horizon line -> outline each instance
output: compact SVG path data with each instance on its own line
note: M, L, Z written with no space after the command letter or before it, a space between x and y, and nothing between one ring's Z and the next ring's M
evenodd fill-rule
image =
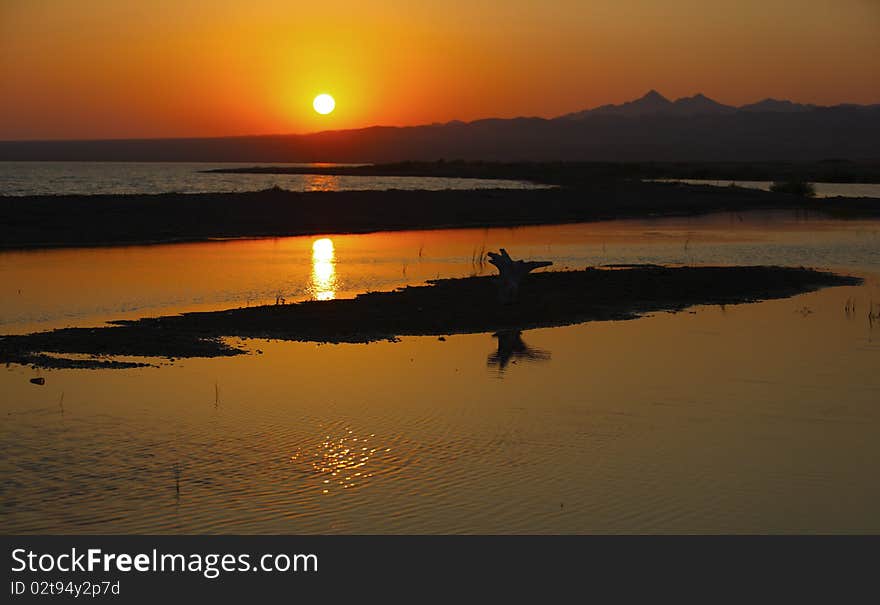
M452 119L442 122L437 122L395 125L385 124L372 124L367 126L319 130L303 132L286 132L213 135L187 135L150 137L142 136L130 136L95 138L46 138L0 139L0 144L15 143L69 143L143 141L161 141L207 139L221 139L271 137L311 136L330 133L349 132L382 128L395 129L418 128L436 126L445 126L456 123L467 125L490 120L537 120L550 121L581 113L585 113L609 106L618 106L640 100L654 92L671 103L700 96L722 105L736 109L767 101L787 102L796 105L810 106L816 109L822 109L842 107L872 107L880 104L880 100L874 103L862 103L842 102L830 105L822 105L772 97L765 97L759 100L739 105L728 105L698 91L688 96L684 96L673 99L664 95L655 88L651 88L645 93L638 97L618 103L606 103L583 109L579 109L548 117L536 115L520 115L508 117L490 116L470 120Z

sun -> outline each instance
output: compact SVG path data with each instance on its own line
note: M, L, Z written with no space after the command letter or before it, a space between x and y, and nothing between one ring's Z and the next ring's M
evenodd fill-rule
M335 100L330 94L320 94L313 99L313 107L316 112L323 115L331 113L335 107Z

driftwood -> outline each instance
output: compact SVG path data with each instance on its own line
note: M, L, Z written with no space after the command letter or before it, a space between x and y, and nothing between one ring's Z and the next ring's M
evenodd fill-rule
M535 269L552 265L551 261L525 261L521 260L515 261L511 258L505 249L501 248L499 253L488 252L489 260L499 271L499 299L502 304L509 304L515 302L522 281L528 273Z

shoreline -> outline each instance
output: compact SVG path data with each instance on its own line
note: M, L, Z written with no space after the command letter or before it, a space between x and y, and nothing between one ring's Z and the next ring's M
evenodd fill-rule
M861 278L802 268L766 266L726 267L670 267L654 265L633 265L568 271L547 271L531 274L523 285L517 303L500 305L494 277L478 277L431 280L425 285L404 287L390 292L369 292L354 298L252 307L111 322L110 326L94 328L65 328L29 334L0 336L0 363L27 365L43 368L80 368L107 369L148 366L148 362L117 361L114 357L134 357L175 359L236 356L249 352L225 342L223 338L264 339L328 343L365 343L407 336L445 336L453 334L517 331L598 321L635 319L649 312L678 311L696 305L745 303L789 297L827 287L861 284Z
M616 180L584 186L537 189L498 189L419 191L405 190L314 192L294 192L277 188L245 193L86 195L0 197L0 250L122 246L336 234L355 234L385 231L504 227L581 223L620 219L703 215L715 212L761 210L807 210L844 218L880 217L880 198L809 198L742 188Z
M812 182L880 184L880 161L829 160L808 162L760 161L669 162L665 161L624 162L601 161L583 162L574 161L552 162L489 162L454 160L441 161L407 161L388 163L349 165L275 166L253 164L242 166L208 169L200 172L220 174L307 174L349 176L381 176L501 179L559 186L579 186L600 181L619 180L687 180L691 179L745 181L799 180Z

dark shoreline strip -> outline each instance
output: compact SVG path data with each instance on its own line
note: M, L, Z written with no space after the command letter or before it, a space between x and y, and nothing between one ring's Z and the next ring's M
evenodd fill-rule
M577 188L402 191L294 192L278 189L246 193L0 197L0 249L118 246L178 242L448 228L477 228L576 223L614 219L696 215L717 212L779 209L816 211L844 217L880 216L880 198L830 198L811 200L790 195L735 188L626 181Z
M675 311L700 304L734 304L788 297L826 287L859 284L861 279L803 268L769 267L680 267L640 266L626 268L534 273L528 278L516 304L499 306L493 277L436 280L425 286L408 287L392 292L368 293L350 299L245 308L116 322L115 326L99 328L68 328L35 334L0 336L0 362L38 365L42 367L89 367L87 361L48 356L42 353L95 355L95 367L119 367L138 363L118 362L109 366L107 357L130 356L181 358L231 356L247 352L221 341L223 337L258 338L319 342L360 343L412 335L442 335L557 326L593 321L632 319L650 311Z
M378 176L501 179L571 187L608 180L699 179L742 181L781 181L795 180L817 182L852 183L880 183L880 161L829 160L825 161L692 161L666 162L662 161L618 162L609 161L509 162L452 160L448 161L406 161L390 163L350 165L319 165L293 166L251 165L206 169L203 173L236 174L308 174L348 176Z

